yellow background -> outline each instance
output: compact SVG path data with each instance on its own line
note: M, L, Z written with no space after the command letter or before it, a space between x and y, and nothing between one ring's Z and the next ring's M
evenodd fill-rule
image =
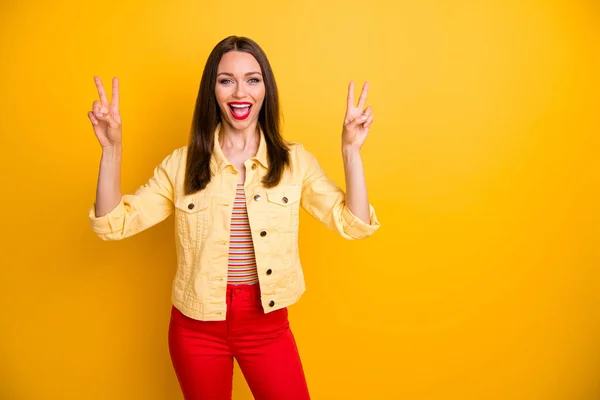
M302 213L300 246L309 291L289 312L314 399L590 400L599 398L600 327L598 270L600 87L600 7L596 1L407 1L305 1L299 2L259 1L229 2L209 1L4 2L0 5L2 149L2 233L0 309L0 399L19 399L182 399L166 346L175 258L172 219L123 242L103 243L91 231L86 213L94 200L100 149L86 115L96 97L93 75L100 75L109 91L112 75L120 77L124 128L123 192L132 192L150 176L155 165L173 149L186 143L202 69L212 46L231 33L254 38L268 54L279 85L285 119L284 137L304 143L342 187L343 173L339 144L348 80L372 82L369 97L376 118L363 152L370 198L383 227L365 242L345 241ZM236 370L233 399L251 399L242 375Z

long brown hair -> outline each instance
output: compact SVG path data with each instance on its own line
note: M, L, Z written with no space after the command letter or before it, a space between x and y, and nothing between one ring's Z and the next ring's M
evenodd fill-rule
M280 134L280 112L278 92L273 72L265 53L255 41L245 37L229 36L217 44L208 57L202 76L194 112L187 155L184 189L186 194L192 194L205 188L211 179L210 161L214 146L214 133L217 126L222 120L220 112L215 95L215 90L218 65L224 53L231 51L241 51L249 53L255 58L260 66L265 86L265 98L258 117L258 123L263 130L268 157L268 173L262 178L262 183L266 188L276 186L280 181L285 168L290 166L289 147Z

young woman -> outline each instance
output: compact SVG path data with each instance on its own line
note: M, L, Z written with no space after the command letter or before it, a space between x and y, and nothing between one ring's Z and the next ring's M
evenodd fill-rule
M118 80L114 77L110 104L99 77L94 77L99 95L88 115L102 150L96 201L88 213L94 232L103 240L118 240L131 236L160 222L174 212L176 233L177 268L172 287L172 306L168 338L171 360L185 399L232 399L233 358L237 360L255 399L309 399L309 394L301 362L288 319L287 307L295 303L306 289L298 253L298 222L300 205L315 218L348 239L364 239L380 227L375 212L368 199L360 151L374 118L370 107L365 109L368 84L364 85L357 106L353 97L354 86L350 81L341 143L346 183L346 194L326 175L313 155L300 144L287 142L281 137L278 93L273 73L265 54L255 42L247 38L231 36L218 43L209 56L202 76L188 145L174 150L155 168L153 176L133 194L120 194L122 139Z

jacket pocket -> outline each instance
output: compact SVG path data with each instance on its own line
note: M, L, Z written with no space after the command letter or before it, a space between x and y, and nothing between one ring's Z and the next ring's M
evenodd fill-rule
M266 191L268 214L277 231L286 232L293 232L297 230L298 224L300 199L301 195L301 185L286 185L273 188Z
M208 214L210 202L210 198L206 196L194 194L192 195L182 196L176 199L175 203L176 225L176 232L180 241L185 249L194 249L206 238L208 231Z

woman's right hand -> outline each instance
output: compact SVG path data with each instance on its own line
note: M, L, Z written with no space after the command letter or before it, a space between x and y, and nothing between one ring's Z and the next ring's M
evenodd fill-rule
M118 79L114 77L112 83L112 88L111 103L109 103L100 78L96 76L94 78L100 99L93 101L92 110L88 112L88 117L92 123L95 134L99 142L103 149L121 145L122 139L121 119L119 109L119 94Z

